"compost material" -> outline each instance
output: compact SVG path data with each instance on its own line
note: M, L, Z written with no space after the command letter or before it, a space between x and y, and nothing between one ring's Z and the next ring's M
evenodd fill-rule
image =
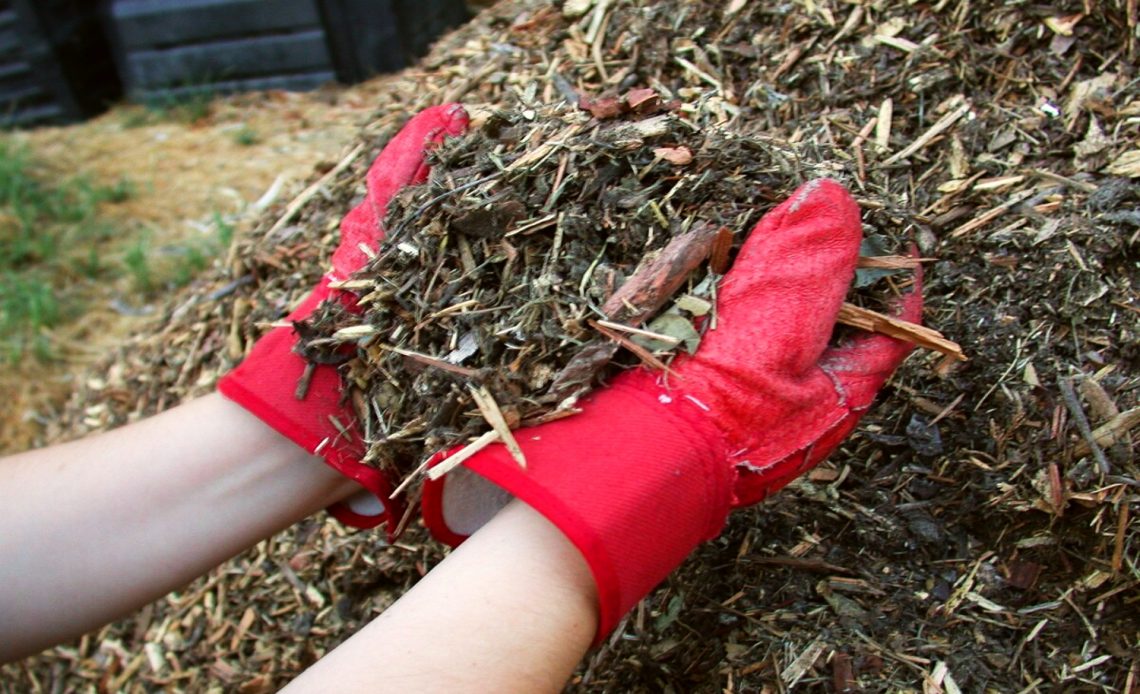
M333 301L299 327L302 354L314 362L339 364L359 404L358 415L371 445L368 459L403 480L429 454L485 433L502 419L501 434L510 441L509 429L574 413L573 401L615 369L643 362L663 370L677 350L696 351L701 336L693 321L705 328L714 321L714 282L729 266L733 238L752 228L766 206L752 195L757 188L782 191L798 179L783 172L776 146L711 125L700 128L664 105L649 89L614 102L639 104L636 110L562 103L535 109L497 111L479 119L469 133L432 150L430 179L395 196L385 225L389 232L371 263L344 285L359 297L350 308ZM706 262L718 242L725 245L711 265Z
M1138 12L1132 0L1037 4L965 0L931 3L574 0L560 4L507 0L444 39L422 67L385 80L376 115L338 166L315 172L309 189L249 227L224 267L172 300L161 324L101 365L55 422L60 438L114 426L205 392L321 276L342 215L360 198L365 165L412 111L455 99L492 112L542 114L557 103L585 104L589 119L624 118L622 96L646 88L701 132L714 125L729 134L780 143L778 180L756 184L751 200L760 213L802 176L833 175L850 187L863 209L866 236L916 240L927 265L926 320L963 345L970 361L954 362L920 351L898 371L854 436L820 466L761 506L735 514L721 537L705 545L589 656L568 687L590 692L913 691L1132 691L1140 684L1140 475L1136 454L1140 404L1137 242L1140 225L1140 94L1136 80ZM398 546L315 519L280 534L140 614L2 672L18 691L274 690L379 613L443 556L414 523ZM515 216L506 203L467 230L417 230L471 246L471 268L501 277L511 253L477 233L486 227L510 233L541 215ZM422 352L444 362L471 328L458 313L483 309L483 298L457 294L425 315L475 298L480 303L433 320L451 328ZM590 283L561 289L597 305ZM565 199L548 210L556 220L533 234L556 232ZM654 170L685 172L695 165L664 160ZM568 332L560 321L548 343L563 349ZM577 231L568 213L562 222L564 247ZM446 197L423 212L429 219L455 200ZM392 344L391 334L376 333L369 345ZM447 291L443 269L430 291ZM468 406L448 426L475 417Z

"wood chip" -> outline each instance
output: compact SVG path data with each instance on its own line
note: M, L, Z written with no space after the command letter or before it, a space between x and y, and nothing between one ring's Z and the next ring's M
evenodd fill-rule
M951 127L961 118L971 111L973 105L966 103L944 116L929 129L917 138L908 146L883 162L883 166L889 166L918 152L930 144L933 140Z
M499 436L500 440L504 443L508 451L522 469L527 467L526 458L513 435L497 403L490 392L483 386L469 385L469 390L475 403L486 421Z
M931 328L895 318L844 302L836 319L840 323L872 332L884 334L899 339L948 355L960 361L966 361L967 358L958 344L946 338L939 332Z
M485 433L469 444L449 457L438 465L428 469L427 474L428 478L434 481L439 479L474 455L492 444L500 441L501 437L497 431L492 430Z

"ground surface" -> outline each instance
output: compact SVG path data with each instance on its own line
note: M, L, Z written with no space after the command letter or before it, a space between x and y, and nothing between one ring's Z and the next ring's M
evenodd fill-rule
M115 227L120 237L98 251L120 257L132 240L145 238L152 256L211 233L215 214L234 221L258 214L257 202L267 195L279 197L293 195L320 164L337 160L374 108L370 100L376 86L367 83L350 88L330 88L307 94L276 93L241 95L162 109L123 104L86 123L16 132L7 137L25 146L48 178L82 176L102 186L127 181L130 193L125 200L100 206L100 221ZM13 397L0 415L0 450L15 451L42 442L42 421L51 417L84 368L135 330L143 329L162 297L140 297L128 281L111 281L92 298L82 319L58 329L52 337L55 359L46 363L27 360L18 371L0 373L0 390Z
M589 658L570 686L574 691L1121 691L1140 687L1140 503L1134 427L1140 398L1137 366L1140 103L1136 86L1137 8L1131 1L1037 5L976 2L850 4L817 0L782 4L730 2L586 3L580 19L538 2L502 2L444 41L422 68L378 82L360 154L324 182L296 217L269 233L289 201L283 199L249 222L231 259L163 306L162 319L83 379L44 435L51 440L120 424L208 390L259 333L251 321L275 319L319 274L340 214L357 198L365 161L416 107L453 99L514 107L557 99L569 88L585 95L646 85L679 98L695 121L716 120L792 144L799 155L785 166L788 179L824 171L843 180L861 201L868 230L913 237L929 263L926 320L962 344L971 360L957 367L918 353L900 370L858 433L823 466L759 508L735 515L721 538L703 547ZM442 556L416 527L395 547L315 518L283 533L131 619L2 671L12 690L272 690L372 618Z

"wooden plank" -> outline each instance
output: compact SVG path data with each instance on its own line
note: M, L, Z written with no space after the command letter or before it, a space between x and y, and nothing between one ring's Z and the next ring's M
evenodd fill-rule
M147 89L164 86L211 88L218 83L262 77L331 70L331 63L323 31L313 30L300 33L186 46L164 50L133 52L128 59L129 71L128 80L132 89Z
M111 8L115 30L124 51L160 48L271 33L295 31L320 27L321 19L314 0L116 0Z

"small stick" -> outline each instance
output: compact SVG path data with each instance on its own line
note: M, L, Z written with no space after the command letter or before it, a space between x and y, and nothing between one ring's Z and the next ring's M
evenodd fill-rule
M1092 436L1094 442L1104 448L1109 448L1118 443L1126 440L1130 430L1140 425L1140 406L1113 416L1110 420L1093 431ZM1091 451L1087 441L1080 441L1073 452L1078 456L1088 455Z
M866 177L865 166L865 158L863 152L862 146L876 126L878 122L878 117L874 116L868 121L860 131L850 146L853 151L857 159L859 180L864 181Z
M288 224L305 205L324 187L349 166L364 149L364 145L360 144L348 153L334 168L308 187L304 191L291 201L282 215L264 235L266 237L270 236Z
M858 268L890 269L911 270L920 267L922 262L929 262L935 259L927 258L917 258L909 256L893 256L860 256L856 264Z
M528 427L535 426L549 422L567 418L581 413L580 409L572 407L555 410L521 421L520 427Z
M883 162L883 166L889 166L914 154L924 148L939 135L946 131L973 108L971 104L967 103L944 116L908 146Z
M960 393L951 403L944 408L930 421L928 426L932 427L948 415L959 404L960 404L965 397L965 393Z
M469 390L478 408L486 421L499 436L505 445L508 451L522 469L526 469L527 465L525 456L513 435L498 405L489 390L482 386L469 385Z
M409 474L403 480L389 495L389 499L394 499L403 492L422 474L429 464L431 457L428 457L422 462Z
M1114 548L1111 561L1111 565L1114 572L1119 573L1122 567L1123 561L1123 557L1124 543L1129 516L1129 503L1120 503L1118 513L1118 521L1114 543Z
M1110 473L1110 465L1102 449L1096 441L1086 415L1077 398L1071 379L1058 377L1058 385L1064 402L1074 420L1081 435L1087 444L1102 473L1106 475Z
M448 362L423 354L409 350L387 345L379 345L379 347L414 360L421 363L469 378L472 378L478 375L478 371L452 364Z
M671 346L675 346L681 343L681 339L666 335L610 321L603 320L591 321L598 326L655 340L669 344Z
M316 366L313 362L307 362L304 370L297 383L294 394L295 399L302 400L306 398Z
M876 126L875 137L875 144L883 151L888 151L893 115L893 100L889 97L881 103L878 114L878 122Z
M928 327L895 318L844 302L837 317L837 322L872 332L880 333L949 355L960 361L967 361L966 357L957 343L947 339L938 331Z
M459 451L436 466L431 468L427 472L428 479L437 480L468 459L491 444L500 441L498 431L493 430L485 433Z
M406 502L404 512L394 531L391 536L398 537L402 535L408 523L413 516L422 493L422 487L416 489Z
M590 320L589 324L599 332L615 342L616 344L624 347L639 358L649 366L662 371L669 372L668 366L655 357L652 353L636 343L633 342L624 336L614 331L604 327L598 322ZM612 352L608 355L612 358Z
M1028 190L1017 194L1006 201L979 216L964 223L949 234L950 238L957 238L983 227L1033 196L1036 191Z

